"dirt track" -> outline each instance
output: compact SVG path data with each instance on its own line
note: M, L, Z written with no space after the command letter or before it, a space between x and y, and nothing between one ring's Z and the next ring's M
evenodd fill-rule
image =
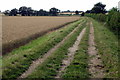
M24 73L19 77L18 78L18 79L23 78L25 78L32 73L35 69L36 67L37 69L38 65L42 64L53 52L63 44L64 44L64 41L66 41L68 37L72 35L78 28L77 26L73 31L69 34L59 43L55 46L53 47L55 48L50 49L43 57L38 59L35 61L33 61L33 62L25 73Z
M95 46L94 37L94 29L91 21L90 26L89 40L88 44L89 44L88 50L89 58L88 69L89 67L89 73L91 74L91 78L102 78L104 77L104 73L103 71L104 65L103 67L102 62L100 57L101 56L97 54L97 50ZM66 58L64 60L63 58L62 64L63 64L59 70L56 76L54 77L57 78L61 78L62 73L63 75L63 71L65 71L66 67L68 67L73 59L74 59L75 52L78 50L78 45L79 45L82 38L83 37L86 30L86 28L84 28L77 38L77 39L73 45L73 46L68 49L68 53ZM65 42L69 36L75 32L78 28L78 27L76 28L69 34L59 43L55 46L53 47L55 48L50 49L43 57L38 59L31 64L27 71L22 74L22 75L18 77L18 79L23 78L25 78L33 72L34 72L34 71L40 64L41 66L43 62L57 49L63 44L64 44L64 40Z
M97 52L97 50L95 46L94 37L94 30L92 22L90 23L90 27L89 40L89 44L88 42L89 46L88 48L89 60L89 65L88 63L89 67L89 71L91 75L91 78L103 78L104 76L103 70L104 66L103 67L102 62L100 56Z
M74 58L74 56L76 52L78 49L78 47L83 36L86 30L86 28L84 28L77 38L77 39L73 45L73 46L68 49L69 53L68 51L67 59L66 57L62 62L63 66L61 66L60 70L58 72L57 76L54 78L60 78L62 74L63 71L65 71L65 68L69 66L71 62Z

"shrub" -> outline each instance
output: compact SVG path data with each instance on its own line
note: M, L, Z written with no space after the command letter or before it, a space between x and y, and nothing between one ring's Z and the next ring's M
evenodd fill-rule
M95 19L102 22L106 22L108 26L108 28L112 31L120 38L119 36L120 34L119 30L120 32L120 12L118 12L116 8L114 8L110 10L108 14L91 14L93 13L89 14L86 14L86 16L91 17L94 19Z

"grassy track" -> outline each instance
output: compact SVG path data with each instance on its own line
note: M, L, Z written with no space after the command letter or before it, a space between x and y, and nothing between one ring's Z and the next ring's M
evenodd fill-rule
M38 69L37 67L36 69L32 74L27 77L29 78L46 78L44 79L50 78L54 78L56 76L57 72L62 64L62 60L65 58L65 54L66 56L68 52L68 48L73 45L77 37L81 31L85 26L84 27L85 23L84 23L81 27L80 26L78 30L77 28L77 31L70 36L64 43L65 44L61 45L61 47L56 50L48 59L39 66L38 65Z
M98 23L97 21L93 20L92 19L95 30L95 41L97 46L96 46L98 50L98 52L101 56L104 66L106 73L105 78L113 78L118 77L118 64L119 66L118 61L118 40L116 36L108 29L104 26L103 25L102 23Z
M14 50L10 53L3 56L2 59L0 57L0 63L1 61L3 62L2 69L3 73L2 74L3 78L16 78L20 76L21 74L27 70L32 62L33 61L39 58L42 58L44 54L45 54L58 43L63 40L66 36L78 26L78 24L84 21L86 21L70 36L69 36L67 40L66 39L63 45L62 45L54 52L40 65L36 68L34 72L27 77L28 79L37 78L49 79L48 78L54 79L57 74L57 73L62 65L62 60L66 58L67 57L68 49L69 48L73 45L77 37L84 27L88 26L88 25L86 25L87 20L89 23L89 20L93 22L95 37L95 41L96 45L94 46L98 49L98 53L101 57L102 62L103 62L105 73L105 78L114 78L118 77L118 40L116 36L107 28L103 25L103 23L98 22L90 18L88 18L88 20L85 18L82 19L76 22L70 24L60 29L49 33L37 39L32 41L24 46L22 46L19 48ZM65 73L60 77L67 79L69 78L70 79L78 80L78 78L89 78L90 76L89 72L88 71L88 61L89 57L87 52L88 48L88 45L89 27L87 27L86 30L86 31L79 45L79 49L76 53L74 57L74 59L71 63L66 69L63 73Z
M87 26L86 32L79 45L79 49L76 53L74 59L71 63L70 66L69 65L66 69L66 71L64 71L64 75L63 73L62 78L69 79L79 80L77 79L80 78L88 78L89 77L88 68L87 69L88 63L88 56L87 52L88 46L88 41L89 31L89 27Z
M81 21L80 20L78 21L73 23L63 28L50 33L43 36L35 40L34 40L28 44L19 48L20 49L16 49L12 52L4 56L3 57L3 78L16 78L26 70L30 65L32 61L38 58L43 56L46 52L59 42L74 29Z

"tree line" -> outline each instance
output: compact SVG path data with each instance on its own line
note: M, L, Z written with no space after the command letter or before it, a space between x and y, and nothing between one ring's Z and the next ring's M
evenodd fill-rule
M3 13L8 16L15 16L19 15L24 16L57 16L60 11L60 10L54 7L52 8L48 11L42 9L38 10L40 11L34 10L30 7L23 6L18 9L15 8L11 10L5 10Z
M119 37L120 33L120 13L117 8L112 8L111 10L107 11L105 10L105 6L107 6L101 3L96 3L98 4L95 4L93 8L91 10L87 10L86 13L87 13L86 16L91 17L99 21L104 22L106 23L107 27L117 35L120 40L120 35Z
M102 13L103 14L107 13L106 8L105 10L106 5L101 3L100 1L98 4L97 2L91 10L87 10L86 13L93 13L97 14Z

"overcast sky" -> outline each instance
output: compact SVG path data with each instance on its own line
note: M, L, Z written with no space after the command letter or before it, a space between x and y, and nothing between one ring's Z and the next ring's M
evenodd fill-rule
M73 11L77 10L82 11L90 10L94 5L95 4L98 2L103 2L101 3L106 4L106 9L108 10L112 8L113 7L118 7L118 3L120 0L0 0L0 10L2 11L6 10L10 10L14 8L18 8L17 9L22 6L32 7L33 9L38 10L43 9L48 11L50 8L55 7L63 11L68 10L72 10L70 11L74 10Z

